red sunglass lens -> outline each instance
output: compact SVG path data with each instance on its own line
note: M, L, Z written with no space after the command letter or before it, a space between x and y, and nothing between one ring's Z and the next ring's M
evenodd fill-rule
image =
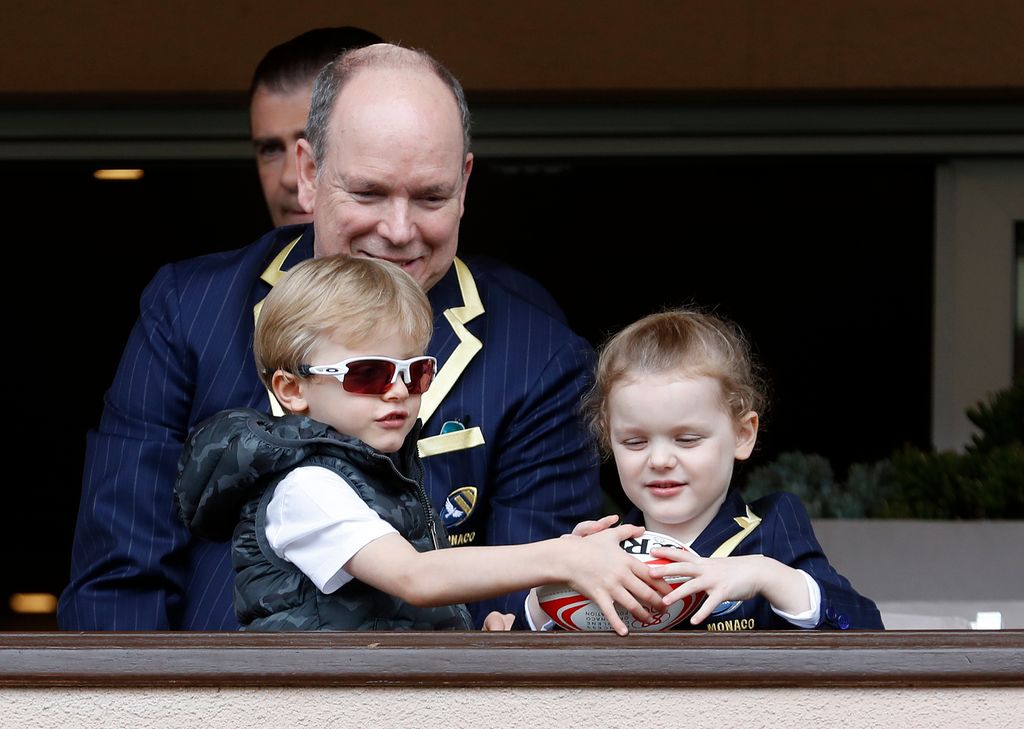
M395 365L389 362L380 360L358 360L348 364L348 369L344 376L343 385L344 389L350 392L358 394L382 394L387 391L395 372Z
M413 362L410 366L410 381L408 385L408 390L410 394L421 394L428 389L432 381L434 374L434 364L432 360L426 359Z

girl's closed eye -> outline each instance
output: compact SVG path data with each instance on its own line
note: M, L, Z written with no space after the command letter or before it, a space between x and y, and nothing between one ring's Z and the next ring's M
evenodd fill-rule
M683 435L677 436L676 441L685 446L694 446L699 444L704 441L704 436L697 434L685 434Z

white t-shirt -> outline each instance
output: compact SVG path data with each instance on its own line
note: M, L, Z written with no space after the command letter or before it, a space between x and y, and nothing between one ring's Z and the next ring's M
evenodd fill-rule
M397 531L366 504L345 480L331 470L317 466L295 468L279 483L267 508L266 519L266 537L275 554L299 568L325 594L331 594L353 578L344 569L345 564L361 549L375 539Z

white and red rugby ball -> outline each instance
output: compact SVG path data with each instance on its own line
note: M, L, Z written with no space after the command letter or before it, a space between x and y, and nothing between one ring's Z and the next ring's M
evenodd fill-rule
M537 595L540 606L544 611L558 626L571 631L611 631L611 626L599 607L588 598L573 589L567 583L554 583L537 588ZM652 632L668 630L690 616L702 602L706 595L702 592L679 600L660 613L656 613L650 622L644 623L635 618L624 608L616 603L614 608L630 631L645 631ZM692 550L673 538L657 532L647 531L642 535L619 543L625 551L640 560L650 564L670 564L671 560L652 557L650 552L657 547L672 547L688 551ZM669 577L668 581L674 583L687 581L688 577Z

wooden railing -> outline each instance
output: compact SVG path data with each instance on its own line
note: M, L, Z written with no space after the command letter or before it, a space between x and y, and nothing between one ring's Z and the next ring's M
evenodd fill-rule
M449 633L0 633L0 687L343 687L362 686L415 688L528 686L541 687L656 685L666 687L839 687L1019 687L1024 685L1024 630L1001 631L777 632L733 633L676 632L661 634L634 634L624 638L609 634Z

